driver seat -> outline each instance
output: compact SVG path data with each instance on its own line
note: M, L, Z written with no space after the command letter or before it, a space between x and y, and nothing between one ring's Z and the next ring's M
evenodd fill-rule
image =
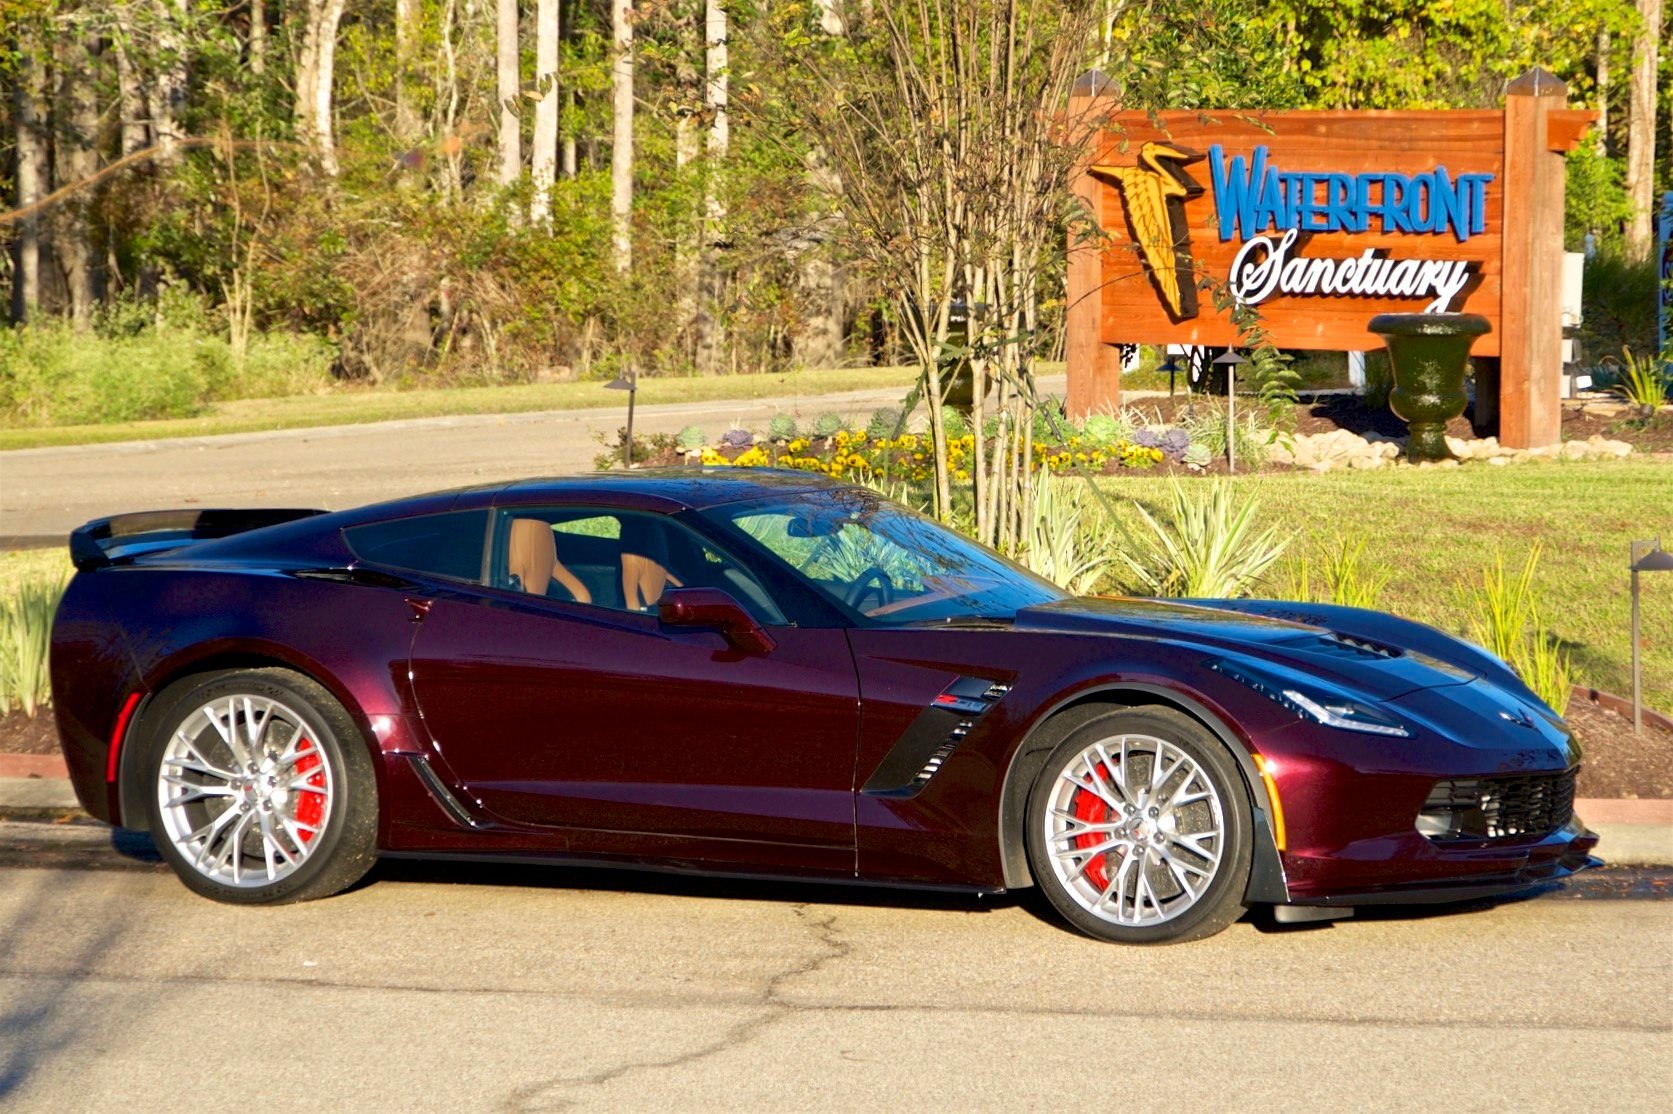
M520 518L511 520L509 529L507 567L509 573L517 578L525 593L544 596L550 583L554 579L567 590L577 603L591 604L592 596L585 584L558 561L554 531L549 523L536 518Z
M621 554L623 599L625 608L630 611L643 611L655 606L668 586L683 587L683 583L666 568L667 552L666 538L661 529L641 520L623 517L622 525Z

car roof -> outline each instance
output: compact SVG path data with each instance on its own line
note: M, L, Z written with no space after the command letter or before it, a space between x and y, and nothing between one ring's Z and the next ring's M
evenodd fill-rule
M528 479L506 484L492 500L497 505L529 505L557 500L630 505L668 510L700 509L767 496L837 489L847 486L820 474L784 469L719 466L661 468L627 472L601 472L574 476Z

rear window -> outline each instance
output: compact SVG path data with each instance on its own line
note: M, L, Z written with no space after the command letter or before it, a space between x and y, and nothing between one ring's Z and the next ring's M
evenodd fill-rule
M369 563L475 583L480 582L488 512L484 509L429 515L367 524L343 530L346 543L355 556Z

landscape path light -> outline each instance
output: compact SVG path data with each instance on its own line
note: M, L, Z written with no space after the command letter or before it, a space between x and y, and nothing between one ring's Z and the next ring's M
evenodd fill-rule
M1633 697L1633 718L1635 734L1642 734L1641 652L1640 643L1640 592L1639 577L1642 572L1673 571L1673 554L1662 549L1659 537L1652 540L1635 540L1630 543L1631 605L1631 658Z
M1235 472L1235 377L1236 367L1247 362L1233 347L1213 361L1214 365L1224 366L1226 370L1227 394L1227 411L1226 448L1229 472Z
M1158 370L1167 372L1169 379L1169 399L1173 399L1175 395L1175 381L1177 373L1180 368L1180 362L1178 356L1170 352L1165 357Z
M605 389L628 391L628 405L626 431L624 442L624 453L625 467L631 470L633 463L633 432L637 374L635 370L631 369L626 373L619 375L605 385Z

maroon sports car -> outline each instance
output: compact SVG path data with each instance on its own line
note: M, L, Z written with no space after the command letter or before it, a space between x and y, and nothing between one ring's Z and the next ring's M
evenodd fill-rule
M1571 813L1578 753L1566 726L1496 658L1436 630L1376 612L1299 603L1075 598L981 547L868 491L796 473L720 469L541 480L448 492L344 512L250 510L145 513L98 520L71 535L77 569L54 624L51 674L63 748L82 804L110 823L147 830L188 887L224 902L270 903L322 897L354 884L380 855L514 858L1001 892L1037 884L1069 923L1098 938L1136 943L1208 936L1254 905L1273 905L1279 921L1331 916L1361 903L1445 901L1518 891L1588 867L1595 838Z

